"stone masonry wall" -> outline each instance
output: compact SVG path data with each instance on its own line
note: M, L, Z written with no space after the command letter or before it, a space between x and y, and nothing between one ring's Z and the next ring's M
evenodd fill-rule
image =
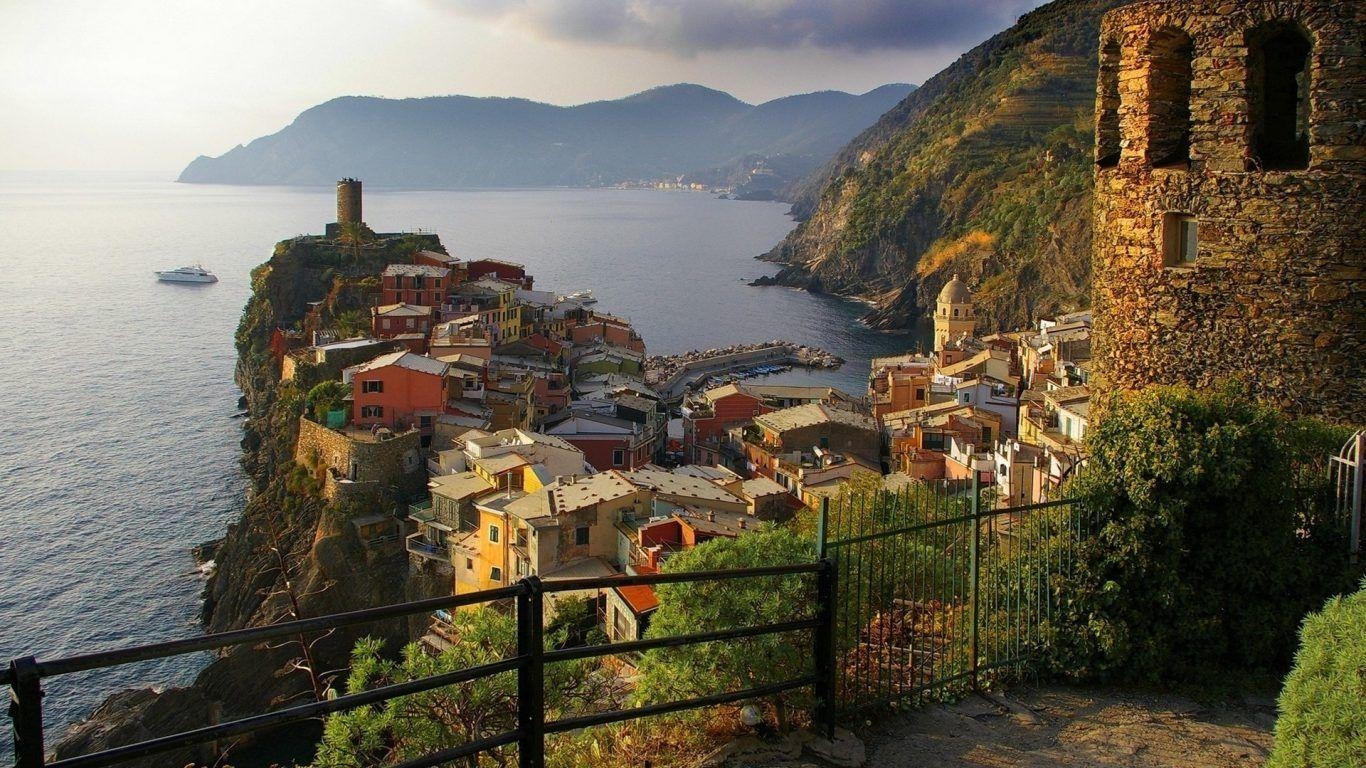
M1366 234L1363 230L1363 172L1366 168L1366 130L1362 126L1366 84L1362 45L1366 3L1335 0L1159 0L1134 4L1109 12L1103 20L1097 126L1118 125L1119 137L1098 135L1098 151L1119 144L1119 162L1101 162L1096 173L1094 276L1096 372L1101 388L1134 389L1157 383L1183 382L1198 386L1229 376L1245 379L1256 396L1293 413L1366 423ZM1280 22L1309 38L1309 164L1302 170L1262 170L1254 157L1249 72L1250 44L1266 22ZM1149 102L1150 71L1164 67L1150 55L1153 39L1168 39L1173 28L1190 36L1191 61L1189 162L1152 168L1148 143L1172 105ZM1199 222L1195 262L1164 267L1163 215L1170 212L1189 214Z
M426 473L418 431L411 430L381 442L360 441L301 417L298 440L295 449L295 461L309 468L324 481L324 497L333 500L367 491L382 491L391 486L399 488L407 499L414 499L421 495L426 485ZM331 476L330 469L342 478L349 478L353 461L356 468L355 483L338 483Z

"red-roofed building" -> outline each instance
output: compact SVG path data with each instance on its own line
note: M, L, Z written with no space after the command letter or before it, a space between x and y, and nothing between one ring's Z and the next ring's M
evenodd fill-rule
M531 290L533 286L533 277L527 275L524 265L488 258L469 261L465 263L467 280L472 281L491 276L506 281L519 284L523 289Z
M381 274L381 304L387 305L407 303L423 306L438 307L446 303L450 290L451 269L421 264L389 264Z
M740 385L732 384L707 390L687 402L683 409L684 442L685 458L690 463L709 465L723 463L719 444L729 428L745 424L757 416L774 411L759 396Z
M649 621L659 604L657 596L653 589L647 585L615 587L607 591L604 610L604 627L610 642L624 642L642 639L648 626Z
M406 351L400 351L381 356L361 365L347 369L352 387L352 422L361 427L385 427L398 431L416 427L421 431L424 446L429 443L436 417L444 412L446 404L446 374L449 368L448 364Z

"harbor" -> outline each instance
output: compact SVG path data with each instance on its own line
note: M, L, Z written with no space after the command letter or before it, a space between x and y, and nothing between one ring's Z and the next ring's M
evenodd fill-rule
M740 344L667 356L653 356L646 360L646 383L656 391L665 402L680 403L687 391L752 377L769 375L786 371L794 367L825 369L837 369L845 363L844 359L823 349L779 340L755 344Z

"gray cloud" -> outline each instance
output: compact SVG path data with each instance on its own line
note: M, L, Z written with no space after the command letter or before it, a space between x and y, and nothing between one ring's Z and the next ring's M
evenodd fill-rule
M908 49L964 45L977 42L1011 25L1020 14L1041 4L1043 0L431 0L436 5L464 15L506 22L548 39L646 49L663 49L686 54L702 51L812 47L834 50Z

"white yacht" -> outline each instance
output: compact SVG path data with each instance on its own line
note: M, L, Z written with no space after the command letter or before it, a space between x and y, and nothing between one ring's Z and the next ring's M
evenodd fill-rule
M167 271L159 271L155 273L160 281L169 282L212 283L219 281L216 276L198 264Z

